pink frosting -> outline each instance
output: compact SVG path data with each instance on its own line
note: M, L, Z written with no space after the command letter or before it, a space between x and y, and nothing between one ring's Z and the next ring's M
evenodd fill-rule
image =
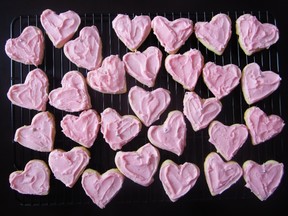
M151 46L142 52L138 51L134 52L130 52L126 53L123 57L123 62L124 60L126 70L130 75L143 84L149 87L153 87L155 83L156 78L161 66L162 60L162 53L159 48L152 46Z
M88 72L87 75L87 82L89 86L93 89L103 93L113 94L117 94L126 93L127 89L126 84L126 75L124 62L122 62L118 55L110 55L104 59L101 66L97 69Z
M243 163L243 169L244 173L243 176L246 182L245 186L251 190L251 192L255 194L261 201L263 201L267 199L272 195L279 185L281 181L282 177L284 173L284 166L283 164L273 160L269 160L262 164L261 165L251 160L249 160Z
M46 104L48 100L48 93L49 81L47 76L45 72L40 69L36 68L28 73L24 83L22 84L15 84L10 87L7 93L7 96L11 103L24 108L31 109L39 111L45 111L46 109Z
M149 143L147 143L141 147L136 151L127 151L129 152L118 151L115 156L115 163L117 167L126 177L130 179L134 182L141 185L146 187L150 185L154 180L154 175L157 170L160 159L160 154L158 150L154 146Z
M190 91L194 90L195 87L202 70L204 64L204 60L203 56L199 50L195 49L189 49L191 50L187 51L183 54L171 54L166 57L165 62L165 67L167 71L172 77L175 81L183 85L184 88L190 90Z
M49 9L45 9L42 13L40 17L40 21L48 36L56 48L61 48L66 42L70 40L78 29L79 26L81 22L81 19L79 15L73 11L69 10L65 12L58 15L53 11Z
M101 114L101 131L106 142L110 145L111 149L115 150L119 150L120 149L138 135L141 130L142 125L140 120L134 116L132 115L128 115L122 116L114 109L110 108L106 108Z
M39 195L46 195L49 193L50 187L50 171L47 165L44 161L36 159L33 159L28 162L25 166L24 170L22 171L16 171L11 173L9 177L9 179L10 187L18 192L22 194Z
M56 131L55 130L55 122L53 114L47 111L45 112L41 112L36 114L33 118L31 123L32 124L27 126L25 125L17 129L14 136L14 140L23 146L36 151L45 152L49 152L53 150Z
M94 203L101 209L105 208L108 203L114 198L122 187L124 180L124 174L120 173L118 169L111 169L102 174L102 175L95 170L89 169L88 169L83 172L81 184L87 196L89 196L93 202Z
M154 125L150 127L149 128L147 133L148 137L148 138L152 144L160 148L174 153L179 156L182 154L186 145L186 135L187 131L186 124L185 122L183 113L177 110L173 111L171 111L168 115L168 116L163 125L158 126Z
M42 32L38 27L34 26L27 26L21 33L19 37L15 38L8 39L6 42L5 47L5 51L8 56L13 60L27 65L35 65L36 67L42 63L44 55L44 50L45 46L43 33Z

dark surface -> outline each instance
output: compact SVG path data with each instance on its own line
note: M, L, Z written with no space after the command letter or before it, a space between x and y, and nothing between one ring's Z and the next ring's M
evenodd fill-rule
M192 200L182 199L174 203L168 201L152 202L147 201L139 202L111 202L104 210L100 210L95 204L74 205L38 206L21 206L16 199L15 192L10 189L8 179L10 172L15 171L13 155L12 140L10 117L10 103L6 96L7 91L10 85L10 60L6 55L4 51L4 46L6 41L10 36L9 27L13 18L22 15L31 15L40 14L45 8L50 8L58 12L62 12L70 9L80 14L89 13L153 13L157 12L161 13L166 12L213 12L215 13L223 11L264 11L268 10L274 16L277 21L277 25L280 30L280 38L276 45L279 52L280 70L283 75L280 94L286 94L285 88L287 85L287 77L284 72L288 70L288 64L286 60L287 38L288 38L284 7L277 1L270 2L254 1L234 1L238 3L227 3L231 1L177 1L177 4L170 2L166 2L162 5L158 5L153 1L145 1L141 2L133 1L111 1L107 0L102 2L98 1L48 1L44 3L39 1L10 1L1 7L0 32L0 65L1 77L0 81L1 131L1 142L2 148L1 163L1 188L0 199L1 211L7 210L11 213L29 213L29 215L37 215L42 212L57 215L60 209L64 214L77 215L81 213L83 215L98 215L102 214L111 215L112 213L127 214L148 214L153 213L156 209L161 211L161 215L168 213L186 212L188 214L196 214L193 212L210 213L223 213L227 210L241 213L250 212L251 209L265 213L279 211L288 209L284 202L287 198L288 192L288 184L286 172L288 165L288 147L285 145L287 141L287 133L286 126L282 134L282 152L277 153L277 158L283 162L285 167L285 173L282 181L274 196L263 202L252 196L248 199L244 199L240 197L231 199L223 198L216 198L210 197L206 199ZM284 121L288 123L287 114L287 103L284 96L281 104ZM120 195L125 198L125 193Z

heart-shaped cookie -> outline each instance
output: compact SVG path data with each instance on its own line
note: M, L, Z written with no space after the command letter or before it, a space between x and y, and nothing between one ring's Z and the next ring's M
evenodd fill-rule
M204 60L203 56L199 50L195 49L191 49L183 54L171 54L166 57L165 62L165 67L167 71L172 77L175 81L179 83L186 89L192 91L195 87L202 70L204 64Z
M216 117L220 112L222 108L222 103L216 98L209 98L203 99L198 96L195 92L186 92L184 96L183 103L183 112L184 114L190 122L194 131L198 131L208 126L212 120L214 120Z
M218 195L223 193L223 192L229 188L238 181L243 174L243 172L242 168L238 163L234 161L224 162L220 156L216 153L214 152L210 152L205 159L204 164L204 172L207 184L210 192L212 196Z
M232 34L232 26L230 17L226 14L222 13L219 13L212 17L213 18L209 21L211 22L196 22L194 28L195 35L198 40L208 49L218 55L222 55L227 46Z
M129 151L125 152L121 151L118 151L115 156L115 163L117 167L120 171L122 173L128 178L134 182L141 185L146 187L153 183L154 179L154 175L157 170L160 159L160 154L156 147L155 147L149 143L147 143L141 147L136 151Z
M84 76L78 71L68 71L63 77L61 83L62 87L57 88L52 90L49 94L48 99L49 97L49 104L55 108L69 112L77 112L82 111L88 109L90 109L92 105L91 104L90 96L87 88L87 84Z
M126 93L127 89L126 82L125 66L124 62L122 62L118 55L110 55L104 59L101 66L97 69L88 72L87 75L87 84L93 89L100 92L107 94L119 94Z
M82 177L81 183L84 190L87 196L89 196L93 202L94 203L101 209L105 208L108 203L114 198L122 187L124 180L124 175L117 169L114 168L109 170L102 174L101 174L95 170L91 169L87 169L83 172Z
M14 141L17 142L23 146L36 151L43 152L49 152L53 150L54 145L55 133L56 135L55 122L54 115L47 111L46 112L42 112L38 113L32 118L31 125L26 126L26 125L23 126L17 129L14 136Z
M129 16L125 14L119 14L113 19L112 23L112 27L119 38L125 45L128 49L132 51L136 51L146 39L148 36L151 30L151 21L150 17L146 15L142 15L136 16L131 20Z
M279 32L278 27L274 25L269 23L261 23L257 18L257 17L250 14L242 14L236 21L236 34L240 37L238 38L239 44L240 46L245 53L245 54L249 56L264 49L269 49L271 45L275 44L278 41L279 37Z
M73 63L78 67L83 68L90 70L94 70L101 66L102 59L102 43L97 27L93 25L94 26L88 26L84 27L80 30L79 37L73 40L68 41L64 46L63 50L66 57Z
M236 88L240 82L241 76L241 69L236 65L232 64L228 64L223 66L217 65L213 62L208 62L204 65L202 73L203 79L206 85L209 89L215 96L218 99L220 99L232 92L232 90Z
M187 40L193 32L193 21L187 18L179 18L172 21L171 21L166 18L162 16L155 16L152 21L151 24L153 31L161 45L162 46L163 46L166 52L170 54L176 53L180 48L183 44L184 45Z
M64 46L65 43L71 39L78 29L79 26L81 22L81 18L80 17L76 12L69 10L65 12L59 14L59 15L50 9L47 9L42 12L40 17L40 21L46 33L56 48L60 48Z
M262 110L258 107L254 106L252 106L245 111L244 115L244 119L245 121L251 137L252 144L255 145L262 143L274 137L281 132L283 128L285 125L284 121L281 117L277 115L273 115L267 116L267 114Z
M244 162L243 167L243 176L246 183L246 187L250 189L252 193L253 193L257 196L259 200L264 201L270 197L274 192L277 188L281 182L284 172L284 167L283 163L280 163L274 160L269 160L262 164L259 164L254 161L250 160Z
M186 124L185 122L183 113L177 110L169 112L169 113L163 125L156 126L156 125L149 127L147 134L148 138L151 143L157 147L174 153L179 156L182 154L186 145L186 135L187 131Z
M9 179L10 187L18 192L22 194L39 195L46 195L49 193L50 187L50 170L45 162L41 160L35 159L33 159L28 162L25 166L24 170L12 172L9 176Z
M123 61L125 64L126 71L133 77L140 82L145 85L149 87L153 87L155 83L156 78L161 66L162 60L162 53L159 48L152 46L151 46L142 52L138 51L134 52L130 52L126 53L123 57Z
M106 108L101 114L101 131L105 140L114 151L115 149L115 151L120 149L138 135L141 130L142 124L140 120L134 116L132 115L126 115L122 116L114 109L110 108Z
M144 89L138 86L134 86L129 90L128 97L129 103L132 109L136 115L142 122L144 125L148 127L153 123L160 118L161 115L166 109L170 103L171 99L170 92L167 90L163 88L158 88L152 91L147 91Z
M241 81L243 95L246 102L250 105L255 103L267 97L273 93L279 86L281 81L281 77L279 75L272 71L261 71L261 70L260 66L256 63L251 63L246 65L243 69Z
M88 150L86 148L82 147L74 147L69 151L65 151L61 149L54 149L54 150L50 152L48 159L48 163L53 174L54 174L55 178L59 180L64 183L66 187L72 188L75 184L85 169L89 162L90 158L90 154Z
M63 133L68 137L74 141L87 148L89 148L93 145L95 140L96 140L100 127L100 117L96 111L92 109L82 111L79 116L72 115L70 114L66 114L63 118L60 123L62 130Z
M38 68L36 68L28 73L23 84L15 84L10 87L7 93L7 97L11 102L13 104L24 108L31 109L39 111L44 111L46 110L46 106L48 99L48 93L49 81L47 76L45 72Z
M200 174L200 170L197 165L187 162L184 163L179 165L174 162L170 160L165 160L162 164L160 168L159 174L159 178L162 183L164 189L166 193L172 202L176 202L179 198L184 196L186 194L193 188L197 181Z
M42 63L44 55L45 44L44 41L44 37L42 32L38 27L34 26L28 26L23 29L23 30L20 35L16 38L12 38L7 40L5 46L5 51L8 56L13 60L27 65L35 65L36 67Z
M219 153L228 161L232 159L243 145L247 139L249 134L248 130L246 126L247 125L239 124L234 124L229 126L222 123L218 121L215 120L210 123L208 130L209 136L209 142L213 144L217 150L218 154Z

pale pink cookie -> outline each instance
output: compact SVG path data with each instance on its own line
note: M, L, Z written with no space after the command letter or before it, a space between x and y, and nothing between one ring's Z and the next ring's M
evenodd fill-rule
M192 163L186 162L182 164L177 164L171 160L165 160L162 164L160 168L159 174L159 178L167 195L172 202L175 202L189 192L195 185L200 175L200 170L197 165L196 165Z
M72 188L75 184L81 175L84 171L89 162L90 158L90 153L86 148L82 147L73 147L70 151L65 151L61 149L55 149L49 153L48 162L50 168L56 179L60 180L61 182L65 184L66 187Z
M38 27L34 26L28 26L23 29L23 30L20 35L16 38L12 38L7 40L5 46L5 51L8 57L17 62L22 63L28 65L35 65L36 67L42 64L43 61L45 45L44 36L42 32Z
M88 70L94 70L101 66L102 58L102 43L98 30L96 26L92 25L93 26L89 26L83 27L80 31L79 35L76 39L68 41L64 46L63 50L66 57L73 63L78 67L87 69Z
M78 71L68 71L63 77L61 83L62 87L57 88L52 90L49 94L49 97L48 95L50 105L60 110L63 110L69 112L77 112L92 108L90 97L88 90L86 81L84 76Z
M124 14L119 14L113 19L112 23L112 27L114 30L119 39L123 42L128 49L132 51L136 51L142 44L145 41L149 34L151 30L151 20L149 16L145 15L134 16L132 20L128 15Z
M191 50L187 51L183 54L171 54L166 57L165 62L165 67L167 71L172 77L176 82L180 83L183 87L184 88L188 90L193 91L196 85L204 64L204 60L203 56L199 50L195 49L189 49Z
M20 170L12 172L9 176L9 178L10 188L11 188L22 194L37 195L41 195L41 196L50 194L49 193L50 187L50 170L45 161L34 159L28 162L25 166L24 170Z
M279 86L281 81L281 77L276 73L272 71L261 71L261 70L260 66L256 63L251 63L246 65L243 69L241 81L243 95L246 102L250 105L255 103L267 97L277 90Z
M148 138L151 143L157 147L171 152L174 153L179 156L183 153L184 149L186 146L186 138L187 130L185 121L183 113L177 110L169 112L168 116L163 124L164 125L154 125L149 127L147 134Z
M69 10L58 15L56 12L50 9L46 9L41 13L40 17L40 21L46 33L56 48L60 48L73 37L77 30L81 22L81 18L80 17L76 12Z
M255 53L265 49L269 49L271 45L275 44L278 41L279 37L279 29L275 25L268 23L261 23L257 18L257 17L250 14L242 14L236 21L236 34L240 37L238 38L239 44L240 46L245 53L245 54L249 56Z
M126 93L127 89L126 80L126 75L125 66L124 62L122 62L118 55L110 55L103 60L102 65L98 68L87 73L87 84L93 89L102 93L107 94L121 94Z
M280 133L284 127L285 126L285 122L284 121L280 116L276 115L271 115L267 116L267 114L262 110L258 107L254 106L252 106L245 111L244 115L244 119L245 121L251 137L252 144L255 145L262 143L274 137Z
M154 174L156 173L160 159L160 154L156 147L155 147L149 143L147 143L141 147L136 151L129 151L125 152L121 151L118 151L115 156L115 163L117 167L120 171L122 173L128 178L134 182L138 184L146 187L152 184L154 180Z
M221 194L229 188L234 184L242 177L243 173L242 167L236 162L234 161L224 162L220 156L216 153L214 152L210 152L206 157L204 163L204 172L207 184L210 192L212 196L215 196Z
M125 178L123 174L117 169L116 168L112 168L101 174L97 171L92 169L87 169L83 172L82 177L81 183L84 190L87 196L89 196L91 199L99 208L104 209L118 193L122 187Z
M105 140L109 145L111 149L115 150L115 151L120 149L138 135L141 130L142 126L142 124L140 120L135 116L131 115L126 115L122 116L114 109L110 108L106 108L101 114L101 133L102 133Z
M45 72L38 68L36 68L28 73L23 84L15 84L10 87L7 93L7 96L11 103L20 107L40 111L44 111L46 110L46 106L48 99L48 95L49 81L47 76Z
M221 154L227 161L231 160L236 154L246 141L248 137L249 133L247 128L246 125L242 124L225 125L222 123L218 121L215 120L210 123L208 130L209 136L209 142L213 144L217 150L217 152Z
M134 52L130 52L126 53L123 57L123 62L125 63L125 67L127 72L128 73L138 81L145 85L149 87L153 87L155 85L155 81L157 77L157 75L160 69L162 61L162 53L159 48L152 46L151 46L142 52L138 51Z
M215 119L222 109L222 103L216 98L212 98L214 97L204 99L199 97L195 92L186 92L184 96L183 103L183 112L184 114L190 122L192 126L192 127L195 132L207 127L210 123L211 121Z
M14 136L14 141L17 142L23 146L36 151L43 152L48 152L52 151L54 147L54 143L56 132L55 123L55 119L53 114L47 111L46 112L42 112L38 113L33 117L30 125L25 125L17 129Z
M70 114L66 114L61 121L60 124L63 133L68 137L74 141L87 148L91 148L94 143L98 135L98 134L100 127L100 117L96 110L90 109L89 110L85 110L81 112L79 116L72 115Z
M144 89L138 86L134 86L129 90L128 97L129 103L132 109L136 115L142 122L144 125L148 127L153 123L159 119L161 115L167 108L170 103L171 99L170 93L167 89L161 88L156 88L155 90L151 91L147 91Z
M162 16L155 16L152 21L151 24L153 31L160 43L167 53L171 54L175 53L182 47L193 32L193 21L187 18L179 18L172 21L171 21L166 18Z
M206 85L216 98L220 99L226 96L232 92L238 85L240 83L241 77L241 70L237 65L233 64L229 64L222 66L218 65L213 62L208 62L204 65L202 73L203 79Z
M230 17L226 14L222 13L219 13L212 17L211 21L209 22L196 22L194 27L194 31L197 39L208 49L218 55L222 55L226 48L231 37L232 31L232 26Z

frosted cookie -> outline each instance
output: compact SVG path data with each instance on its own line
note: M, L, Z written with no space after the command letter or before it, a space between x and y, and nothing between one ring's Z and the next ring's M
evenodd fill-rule
M210 123L211 121L215 119L217 115L221 112L222 108L222 103L216 98L212 98L214 97L204 99L199 97L195 92L186 92L184 96L183 103L183 112L191 124L193 129L195 132L207 127Z
M165 62L165 68L175 81L179 83L183 86L183 88L188 90L193 91L196 85L204 64L204 60L203 56L199 50L195 49L189 49L191 50L187 51L183 54L171 54L166 57Z
M208 130L209 136L209 142L213 144L217 150L217 152L221 154L227 161L231 160L236 154L246 141L248 137L249 133L247 128L246 125L242 124L225 125L222 123L218 121L215 120L210 123Z
M197 165L187 162L180 164L179 165L174 162L170 160L165 160L161 165L159 173L159 178L167 195L172 202L175 202L186 194L193 188L197 181L199 176L200 176L200 170Z
M257 17L250 14L244 14L240 16L239 16L237 20L236 21L236 34L240 37L238 38L239 44L240 46L245 53L245 54L249 56L255 53L265 49L269 49L271 45L275 44L278 41L279 37L279 32L278 27L274 25L269 23L261 23L257 18Z
M65 43L69 41L74 35L78 29L79 26L81 22L81 18L80 17L76 12L69 10L58 15L54 11L50 9L46 9L41 13L40 17L40 21L49 38L52 42L55 47L59 48L63 47Z
M136 51L142 44L145 41L149 34L151 30L151 20L149 16L145 15L134 16L132 20L128 15L124 14L119 14L113 19L112 23L112 27L118 37L125 45L130 51Z
M10 188L22 194L37 195L41 196L50 194L49 193L50 187L50 170L45 161L34 159L28 162L25 166L24 170L15 171L10 174L9 177Z
M57 179L63 183L64 183L66 187L72 188L75 184L81 175L84 171L89 162L90 158L90 153L86 148L82 147L74 147L69 151L65 151L61 149L55 149L49 154L48 161L49 166L56 179Z
M144 89L138 86L134 86L129 90L128 97L129 104L136 115L141 121L144 125L148 127L153 123L159 119L161 115L167 108L170 103L171 99L170 92L167 90L163 88L156 88L155 90L151 91L147 91Z
M81 112L79 116L72 115L70 114L66 114L61 121L60 124L63 133L68 137L74 141L87 148L91 148L94 143L98 135L98 134L100 127L100 117L98 113L94 110L92 109L88 109L90 110L85 110Z
M251 191L259 200L264 201L268 199L275 191L280 184L284 173L284 164L278 162L274 160L269 160L262 164L259 164L251 160L248 160L244 162L243 167L243 176L246 183L245 187L249 188Z
M274 115L267 116L267 114L258 107L254 106L252 106L245 111L244 115L244 119L245 121L251 137L252 144L255 145L262 143L274 137L280 133L285 125L284 121L280 116Z
M147 134L149 140L153 145L157 147L171 152L174 153L179 156L183 153L184 149L186 146L186 138L187 130L185 121L183 113L177 110L169 112L169 113L163 125L154 125L149 127Z
M210 192L212 196L215 196L221 194L228 189L233 185L242 177L243 173L242 167L236 162L234 161L224 162L220 156L216 153L214 152L210 152L206 157L204 163L204 172L207 184Z
M153 87L155 85L155 81L157 77L157 75L160 69L162 61L162 53L159 48L152 46L151 46L142 52L138 51L134 52L130 52L126 53L123 57L123 62L125 63L125 67L128 74L129 74L141 83L149 87Z
M126 80L126 75L125 66L124 62L120 59L118 55L110 55L103 60L102 65L98 68L87 73L87 84L93 89L102 93L107 94L121 94L126 93L127 89Z
M110 108L106 108L101 114L101 133L102 133L105 140L109 145L111 149L115 150L115 151L120 149L138 135L141 130L142 126L142 124L140 120L134 116L132 115L126 115L122 116L114 109Z
M228 64L223 66L217 65L213 62L208 62L204 65L202 73L203 79L206 85L209 89L214 95L217 99L220 99L226 96L232 92L239 84L241 79L241 69L236 65L232 64Z
M154 180L154 174L156 173L160 159L160 154L156 147L155 147L149 143L147 143L141 147L136 151L130 151L124 152L122 151L118 151L115 156L115 164L122 174L123 174L128 178L134 182L138 184L146 187L152 184Z
M227 46L232 34L232 26L230 17L226 14L222 13L219 13L212 17L211 21L209 22L196 22L194 26L194 31L197 39L208 49L218 55L222 55Z
M81 183L84 190L87 196L89 196L91 199L99 208L104 209L118 193L122 187L125 178L123 174L117 169L116 168L112 168L101 174L97 171L92 169L87 169L83 172L82 177Z
M88 70L94 70L101 66L102 58L102 43L98 30L96 26L92 25L93 26L88 26L84 27L80 30L79 35L76 39L68 41L64 46L63 48L65 56L73 63L78 67L87 69Z
M155 16L151 22L151 26L153 30L153 32L156 36L162 47L164 47L165 51L170 54L174 54L175 53L182 47L193 32L193 21L187 18L179 18L172 21L171 21L166 18L162 16Z
M42 112L38 113L33 117L30 125L25 125L17 129L14 136L14 141L17 142L23 146L36 151L43 152L48 152L52 151L54 147L54 143L56 132L55 123L55 119L53 114L47 111L46 112Z
M63 77L61 83L62 87L61 87L51 90L48 96L49 100L49 104L57 109L69 112L77 112L89 109L92 107L90 98L85 77L78 71L68 71Z
M23 30L19 36L15 38L8 39L6 42L5 47L5 51L8 57L17 62L22 63L26 65L35 65L36 67L42 64L43 61L45 45L44 36L42 32L38 27L34 26L28 26L23 29Z
M28 73L23 84L15 84L10 87L7 93L7 96L11 103L20 107L40 111L44 111L46 110L46 106L48 99L49 81L47 76L45 72L38 68L36 68Z
M267 97L277 90L279 86L281 81L281 77L279 75L272 71L261 71L261 70L260 66L256 63L251 63L246 65L243 69L241 81L243 95L246 102L250 105L255 103Z

